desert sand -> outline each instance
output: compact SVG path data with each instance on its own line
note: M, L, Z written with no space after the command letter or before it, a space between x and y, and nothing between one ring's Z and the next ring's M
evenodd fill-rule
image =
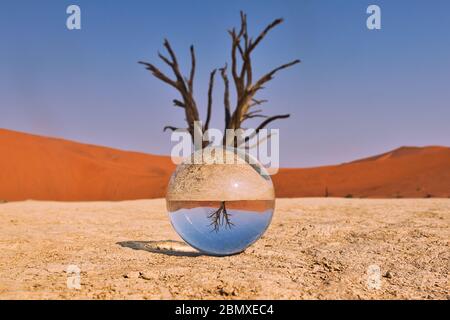
M184 244L172 228L165 211L165 201L161 199L115 202L47 202L29 201L0 204L0 299L7 299L213 299L442 299L450 299L449 275L450 199L397 199L385 200L359 199L312 198L306 199L279 199L272 224L262 239L241 254L222 258L204 256ZM80 290L67 288L67 265L77 265L81 270L81 286ZM373 283L373 267L381 270Z
M7 155L0 157L0 200L17 201L30 199L39 200L78 201L107 200L124 200L158 198L165 197L167 183L175 167L169 157L126 151L74 142L61 139L43 137L4 129L0 129L0 154ZM326 197L381 198L403 198L450 197L450 147L403 147L378 156L338 165L312 168L302 168L282 169L273 178L277 197Z

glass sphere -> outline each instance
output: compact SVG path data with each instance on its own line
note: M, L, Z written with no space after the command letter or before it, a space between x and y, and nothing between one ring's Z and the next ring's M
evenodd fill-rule
M174 228L183 240L196 249L206 254L220 256L230 255L242 252L261 237L268 227L271 221L275 204L275 198L272 180L265 169L261 166L257 160L239 150L219 147L208 147L193 153L191 157L178 166L170 179L166 199L170 220Z

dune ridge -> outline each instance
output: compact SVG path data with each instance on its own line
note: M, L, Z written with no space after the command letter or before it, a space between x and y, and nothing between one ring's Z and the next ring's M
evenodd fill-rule
M15 201L31 199L63 201L126 200L156 198L164 197L167 184L175 166L168 157L120 150L75 142L61 139L45 137L3 129L0 130L0 200ZM379 155L338 165L310 168L283 168L273 178L277 197L347 197L392 198L450 197L450 147L432 146L430 147L404 147Z
M85 144L60 139L44 137L0 129L0 161L0 198L8 201L32 199L38 200L79 201L102 200L126 200L164 197L167 180L175 166L168 157L131 152Z
M429 147L402 147L386 153L379 155L338 165L301 169L281 169L279 173L273 177L277 190L281 191L282 197L298 197L302 196L321 197L337 197L386 198L401 198L450 197L450 147L431 146Z

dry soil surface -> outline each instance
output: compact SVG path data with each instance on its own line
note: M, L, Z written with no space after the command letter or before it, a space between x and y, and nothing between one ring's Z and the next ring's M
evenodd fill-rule
M221 258L202 255L184 244L172 228L165 210L164 199L117 202L42 202L30 201L0 204L0 299L7 299L241 299L449 299L450 217L450 199L390 200L318 199L277 199L277 208L271 226L262 238L242 254ZM76 286L76 267L80 268L81 289L68 288L68 283Z

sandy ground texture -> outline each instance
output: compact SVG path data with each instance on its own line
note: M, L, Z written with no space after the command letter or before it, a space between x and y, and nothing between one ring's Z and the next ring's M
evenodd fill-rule
M277 199L277 209L269 230L259 241L240 255L221 258L204 256L182 243L170 225L163 200L152 200L117 202L66 203L30 201L0 204L0 299L7 299L198 299L410 299L450 299L449 286L450 199L391 200L319 199ZM70 264L80 268L81 289L67 288L77 286L76 268L67 270Z

